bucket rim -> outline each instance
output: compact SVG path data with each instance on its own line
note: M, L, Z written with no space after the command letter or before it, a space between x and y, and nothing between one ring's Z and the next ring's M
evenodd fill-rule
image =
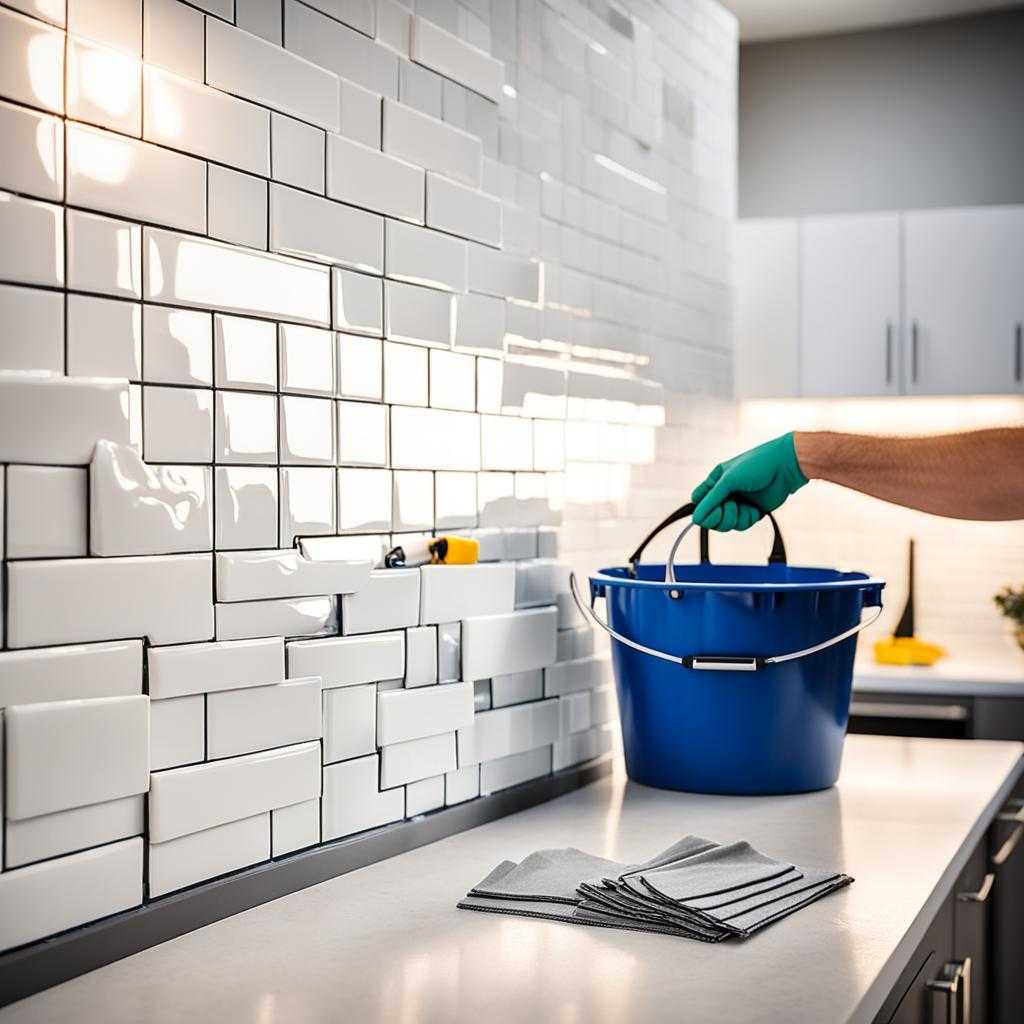
M857 571L843 572L828 567L796 566L791 568L840 573L840 578L829 580L783 582L779 581L751 582L747 581L684 581L644 580L612 573L630 573L630 566L615 566L596 570L589 578L592 585L599 587L612 586L671 591L764 592L789 591L856 590L885 588L886 580ZM763 565L729 564L723 567L751 568L764 569ZM676 565L676 570L697 567L696 563ZM646 563L656 565L660 563Z

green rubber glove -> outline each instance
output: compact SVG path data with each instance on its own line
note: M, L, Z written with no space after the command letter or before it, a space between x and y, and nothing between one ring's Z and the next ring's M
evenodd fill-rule
M702 483L692 491L691 500L697 504L692 518L699 526L723 532L747 529L760 520L765 512L773 511L808 481L801 470L795 451L794 436L791 432L758 446L716 466Z

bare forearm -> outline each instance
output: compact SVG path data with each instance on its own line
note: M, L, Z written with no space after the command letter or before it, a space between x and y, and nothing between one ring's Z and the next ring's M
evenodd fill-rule
M1000 428L956 434L912 438L882 437L824 432L798 432L794 434L795 448L800 467L806 477L831 481L893 503L942 516L961 519L984 520L1024 519L1024 428Z

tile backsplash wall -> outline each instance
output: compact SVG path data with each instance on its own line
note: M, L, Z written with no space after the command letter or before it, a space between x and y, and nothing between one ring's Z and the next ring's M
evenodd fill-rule
M0 591L0 949L9 949L258 862L484 795L601 755L615 743L608 662L567 599L567 572L619 561L645 525L681 499L704 468L731 448L730 227L735 205L735 22L708 0L416 0L101 0L0 0L0 504L4 587ZM383 570L381 550L437 532L474 533L482 548L478 566Z

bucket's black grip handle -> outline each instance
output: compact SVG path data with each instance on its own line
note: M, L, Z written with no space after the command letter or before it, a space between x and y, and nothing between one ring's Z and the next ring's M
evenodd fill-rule
M664 530L675 523L692 515L696 507L695 503L689 502L674 511L657 525L645 538L629 558L630 576L636 577L636 569L643 552L651 541ZM783 539L777 522L771 512L765 513L773 528L773 542L767 564L787 564L787 555ZM709 563L709 531L701 526L700 531L700 563Z

